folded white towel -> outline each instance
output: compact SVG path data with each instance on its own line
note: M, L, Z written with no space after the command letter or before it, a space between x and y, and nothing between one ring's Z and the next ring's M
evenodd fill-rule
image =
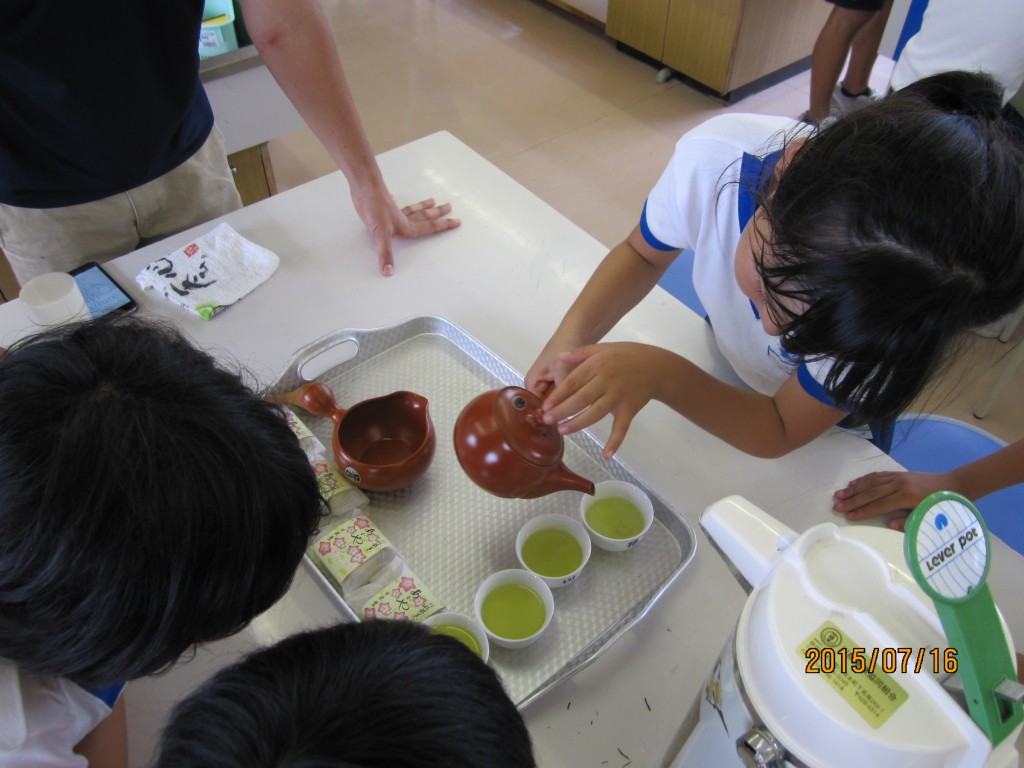
M197 314L204 320L208 320L245 296L270 277L279 265L279 257L271 251L244 238L227 223L221 223L216 228L180 249L149 264L136 277L137 283L144 289L156 289L173 302Z

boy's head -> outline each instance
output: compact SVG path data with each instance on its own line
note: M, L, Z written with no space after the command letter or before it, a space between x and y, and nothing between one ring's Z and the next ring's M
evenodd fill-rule
M488 768L529 768L535 764L528 732L518 711L507 696L496 673L456 639L433 634L423 625L404 621L372 621L367 623L345 624L294 636L222 671L176 707L163 734L158 767L218 766L222 768L416 768L484 765Z
M193 644L235 633L283 594L322 515L322 503L311 467L278 409L253 393L237 374L228 372L170 328L134 319L103 320L49 330L14 346L0 361L0 655L33 674L68 677L84 685L99 685L150 674L171 664Z
M837 361L824 384L836 402L853 406L866 418L888 418L905 408L943 361L955 337L1012 311L1024 298L1024 152L1013 129L1002 113L1000 90L991 77L980 73L951 72L926 78L834 122L784 156L781 170L760 194L762 237L754 250L768 305L787 352L810 359L826 357Z

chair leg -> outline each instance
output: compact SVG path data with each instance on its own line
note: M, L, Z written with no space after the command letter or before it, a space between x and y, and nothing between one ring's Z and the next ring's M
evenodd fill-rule
M1000 391L1012 377L1017 369L1024 360L1024 341L1020 341L1009 354L1002 370L988 392L974 411L975 417L981 419L987 415Z

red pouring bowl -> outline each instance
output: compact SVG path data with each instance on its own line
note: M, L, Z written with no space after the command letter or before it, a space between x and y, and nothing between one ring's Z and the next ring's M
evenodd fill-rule
M336 463L349 481L365 490L376 491L396 490L412 484L427 471L434 455L436 440L426 398L413 392L401 391L359 402L346 410L338 406L333 393L328 386L318 382L311 382L291 392L271 397L274 402L289 404L333 421L332 450Z

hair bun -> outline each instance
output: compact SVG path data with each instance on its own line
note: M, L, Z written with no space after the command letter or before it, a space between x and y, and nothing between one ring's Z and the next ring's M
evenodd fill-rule
M896 94L906 96L915 95L922 98L941 111L951 114L960 114L994 120L1000 119L1002 112L1002 88L992 76L984 72L951 71L924 78L909 85Z

